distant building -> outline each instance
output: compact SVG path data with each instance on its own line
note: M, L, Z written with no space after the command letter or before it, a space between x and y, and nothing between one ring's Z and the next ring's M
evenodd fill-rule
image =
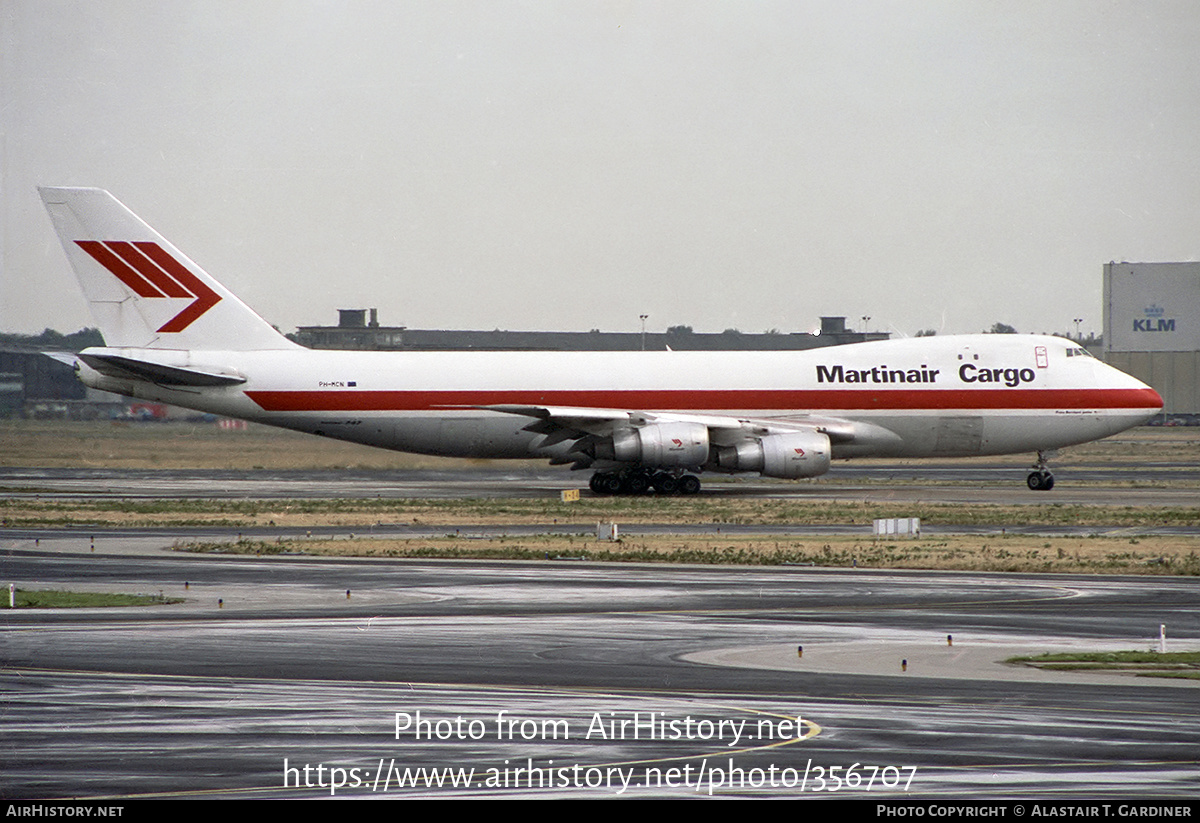
M1166 415L1200 415L1200 262L1182 263L1111 263L1104 265L1104 299L1103 360L1136 377L1156 389L1164 398Z
M377 309L339 309L339 325L299 327L293 338L300 344L317 349L390 350L595 351L665 350L686 351L753 350L802 350L840 344L890 339L887 332L856 332L846 328L845 317L821 317L821 333L748 333L730 329L720 333L698 333L685 326L673 326L665 332L567 332L452 330L409 329L403 326L379 326Z
M85 417L94 415L88 389L77 380L71 367L47 356L41 352L15 346L0 346L0 417Z

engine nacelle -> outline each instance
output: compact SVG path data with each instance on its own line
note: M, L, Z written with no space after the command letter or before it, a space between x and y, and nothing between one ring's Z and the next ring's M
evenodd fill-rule
M707 462L709 453L708 427L702 424L682 422L668 422L617 431L613 434L610 447L606 441L596 445L596 456L600 458L657 467L698 467Z
M831 448L828 436L823 433L814 431L801 431L766 436L756 441L745 441L734 446L719 448L717 454L719 468L729 471L756 471L766 476L790 479L819 476L830 469Z

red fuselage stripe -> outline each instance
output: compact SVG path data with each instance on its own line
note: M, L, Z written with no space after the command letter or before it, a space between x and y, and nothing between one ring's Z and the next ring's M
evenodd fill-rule
M857 410L890 410L1153 409L1161 408L1161 397L1151 389L1047 389L795 390L540 390L374 391L347 389L334 391L246 391L246 395L266 411L339 411L343 412L443 410L447 408L493 405L537 405L642 410L678 410L701 411L730 410L780 411Z

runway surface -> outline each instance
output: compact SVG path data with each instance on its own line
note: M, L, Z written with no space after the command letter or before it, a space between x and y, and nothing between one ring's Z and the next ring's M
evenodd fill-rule
M1198 647L1200 600L1192 580L570 564L220 558L46 552L5 550L3 576L37 587L87 587L188 597L186 604L148 608L4 613L4 797L383 796L794 796L813 793L860 797L1164 797L1191 794L1200 774L1200 691L1193 683L1016 670L997 662L1019 650L1147 648L1165 621L1173 643Z
M1178 463L1076 465L1055 470L1056 486L1051 492L1031 492L1025 484L1026 469L1007 464L922 461L918 463L874 464L849 463L836 465L829 475L809 481L785 481L754 477L705 476L702 497L787 498L800 500L903 501L1044 505L1048 503L1193 507L1200 492L1200 466ZM141 469L40 469L0 468L0 494L7 497L238 498L406 498L453 499L487 497L555 497L563 489L586 488L588 473L552 469L533 463L520 470L477 467L461 471L410 470L406 471L147 470Z
M236 529L0 529L0 573L23 588L117 591L186 598L167 607L4 612L0 793L5 799L91 797L771 797L1104 799L1193 797L1200 773L1200 687L1193 681L1037 671L1003 663L1011 655L1062 650L1149 649L1165 624L1171 650L1200 649L1200 589L1187 578L1053 576L546 562L421 561L182 555L166 550L175 540L234 540ZM3 496L285 497L554 495L577 477L548 471L518 476L241 473L4 470L0 475ZM867 477L852 493L891 500L896 488L944 500L961 494L1043 504L1048 496L997 481L889 487ZM848 487L769 482L707 486L712 495L845 495ZM848 527L630 526L625 533L844 533ZM1118 488L1091 481L1075 492L1091 501L1138 497L1131 505L1175 505L1170 488ZM454 527L390 525L372 532L405 536L446 533ZM522 534L545 527L478 525L459 533ZM274 528L243 532L261 539L300 531ZM1194 534L1194 528L1137 531ZM1026 533L1081 533L1056 527Z

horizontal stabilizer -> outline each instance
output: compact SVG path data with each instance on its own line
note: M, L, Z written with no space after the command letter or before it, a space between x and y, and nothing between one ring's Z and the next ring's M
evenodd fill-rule
M235 373L227 373L190 367L177 367L110 354L85 353L78 354L78 358L101 374L118 379L138 379L161 385L176 386L207 387L242 384L247 378Z
M45 351L40 353L68 366L72 368L76 367L78 358L74 353L59 351Z

